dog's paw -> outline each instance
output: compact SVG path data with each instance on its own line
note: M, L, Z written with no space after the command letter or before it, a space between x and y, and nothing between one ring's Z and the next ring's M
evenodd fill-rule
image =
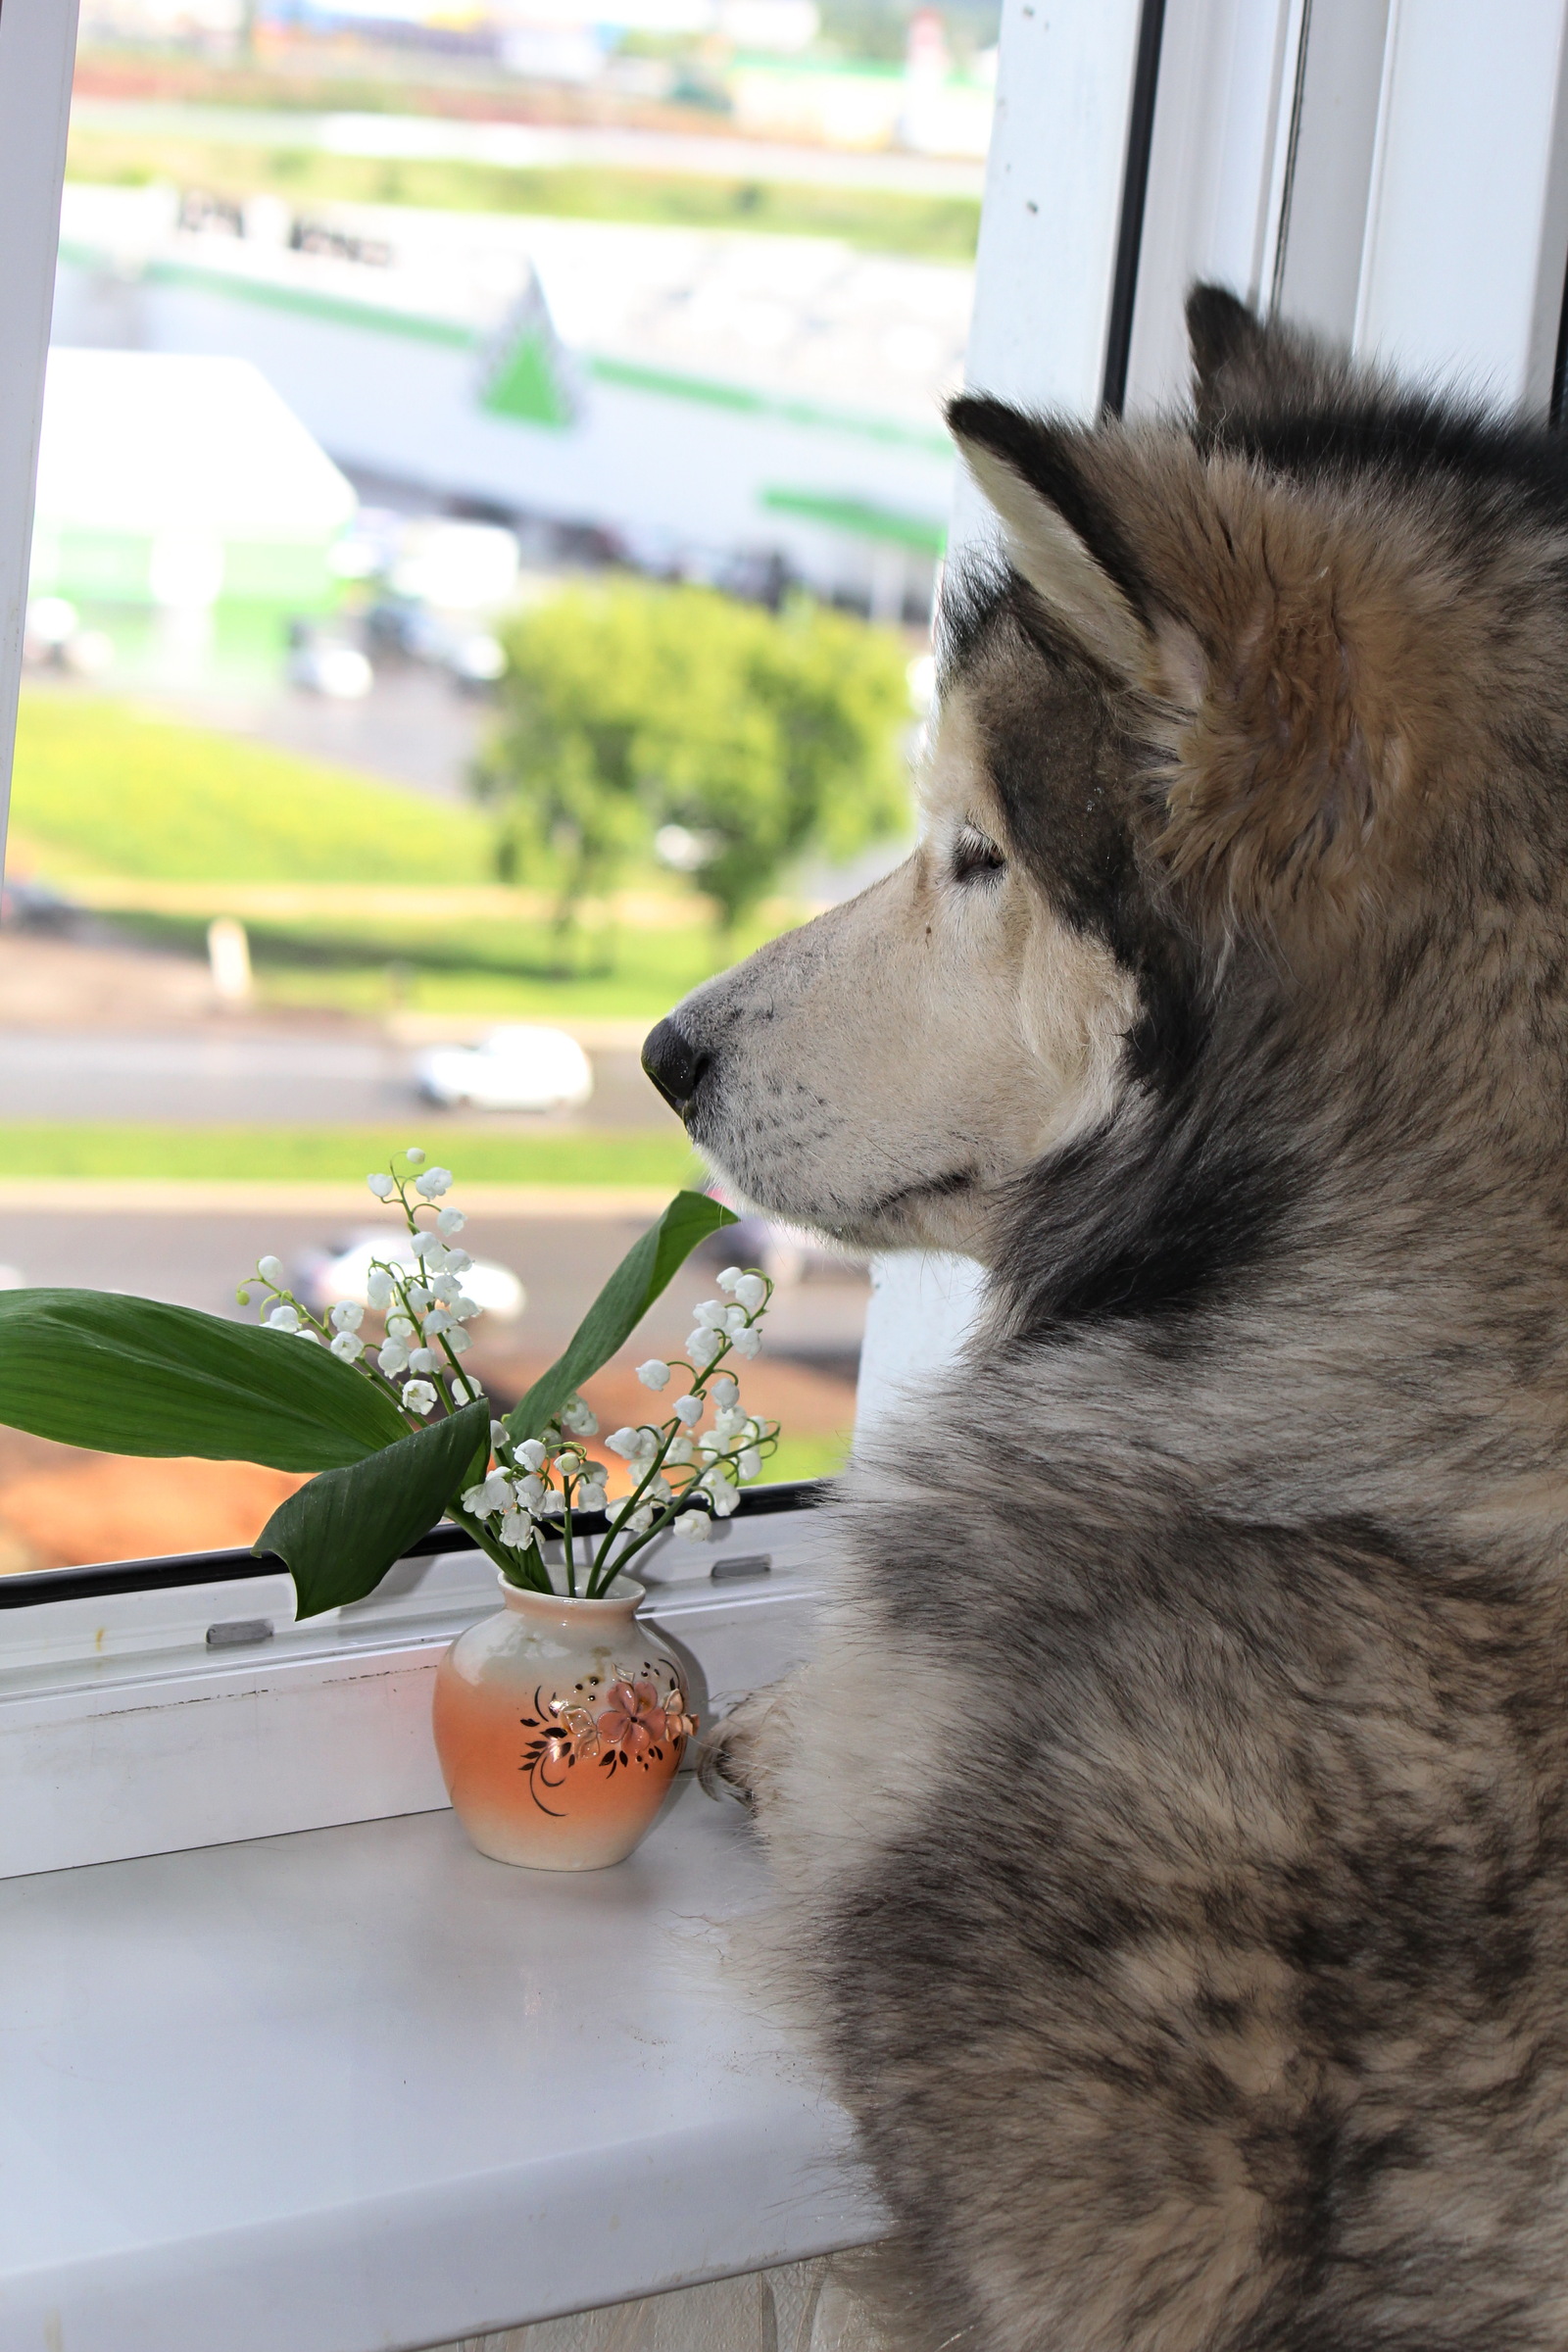
M755 1812L766 1779L764 1730L775 1705L780 1686L774 1685L750 1694L738 1703L703 1738L697 1757L697 1774L701 1787L711 1797L733 1796Z

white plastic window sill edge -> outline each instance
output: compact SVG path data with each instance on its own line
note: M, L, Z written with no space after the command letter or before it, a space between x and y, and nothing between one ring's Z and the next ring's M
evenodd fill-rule
M401 1561L369 1601L295 1626L291 1587L283 1573L38 1602L0 1616L0 1879L435 1810L447 1804L428 1727L432 1681L442 1651L461 1630L499 1605L494 1568L476 1551L452 1551ZM820 1585L822 1522L814 1510L760 1508L733 1521L704 1548L666 1542L646 1553L647 1612L687 1662L698 1714L710 1721L747 1690L775 1678L803 1655ZM208 1643L211 1629L272 1626L270 1635L237 1646ZM767 1560L766 1572L727 1576L730 1565Z

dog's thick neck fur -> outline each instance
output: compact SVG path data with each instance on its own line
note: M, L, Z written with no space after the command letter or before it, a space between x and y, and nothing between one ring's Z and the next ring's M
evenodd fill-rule
M1167 813L1175 769L1191 814L1224 719L1151 707L1146 680L1103 682L1101 699L1122 766L1123 820L1067 915L1103 937L1139 980L1140 1015L1127 1036L1128 1081L1107 1120L1019 1177L996 1216L992 1309L966 1376L1001 1346L1009 1384L1025 1364L1055 1444L1077 1410L1098 1442L1114 1410L1126 1442L1217 1507L1374 1519L1449 1546L1471 1530L1557 1579L1568 1548L1568 710L1559 682L1568 631L1568 467L1552 438L1370 384L1289 334L1262 335L1244 314L1205 355L1198 298L1200 448L1221 453L1252 484L1301 500L1320 519L1326 568L1372 523L1386 526L1429 628L1348 646L1351 693L1399 706L1406 734L1370 810L1335 818L1369 872L1322 875L1294 842L1254 864L1238 905L1230 877L1186 861ZM1146 609L1152 600L1115 504L1147 509L1170 434L1038 432L967 401L956 406L960 433L988 433L1058 499L1072 459L1102 503L1074 506L1073 520L1107 539L1117 588ZM957 681L1003 637L1050 662L1086 658L1017 571L961 586L950 617L946 675ZM1016 852L1063 893L1060 812L1031 802L1005 726L992 759ZM1396 1396L1410 1460L1390 1457L1385 1432ZM1340 849L1331 823L1311 849L1325 862ZM1433 1306L1440 1301L1446 1343L1431 1347ZM1267 744L1241 770L1253 786Z

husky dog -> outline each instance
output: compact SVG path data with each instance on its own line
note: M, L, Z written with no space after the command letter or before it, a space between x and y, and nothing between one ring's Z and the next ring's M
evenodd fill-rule
M778 1875L786 1965L873 2165L926 2319L915 2339L1004 2352L1559 2352L1568 2339L1568 469L1549 436L1392 387L1203 287L1191 300L1197 406L1185 420L1082 428L961 397L951 426L1004 528L1007 564L949 594L922 842L898 873L695 992L649 1039L647 1065L707 1154L752 1201L861 1247L959 1249L991 1269L985 1324L954 1376L881 1426L838 1503L842 1572L815 1661L722 1726L707 1769L750 1797Z

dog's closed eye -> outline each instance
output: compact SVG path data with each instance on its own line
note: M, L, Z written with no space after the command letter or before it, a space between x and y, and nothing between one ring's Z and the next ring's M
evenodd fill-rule
M959 883L992 880L1005 868L1006 859L998 845L972 824L966 824L955 839L952 856L953 879Z

